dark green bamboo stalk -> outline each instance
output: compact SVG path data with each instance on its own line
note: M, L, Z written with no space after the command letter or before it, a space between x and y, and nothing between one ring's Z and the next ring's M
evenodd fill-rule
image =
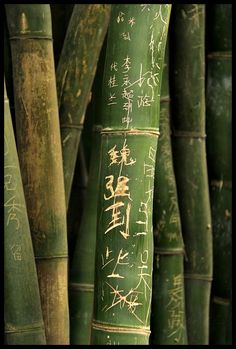
M231 240L232 236L231 216L232 206L232 187L231 185L232 177L232 109L231 105L232 101L232 4L214 4L209 8L207 13L208 35L208 52L207 61L208 65L207 76L207 92L206 107L207 117L206 121L207 139L207 154L209 179L213 229L213 256L214 266L211 311L211 344L226 344L227 331L231 324L228 322L230 307L230 296L232 285L232 244Z
M110 12L110 5L96 4L75 4L67 31L66 36L60 57L57 69L57 87L59 108L62 146L64 175L66 202L66 207L68 205L77 155L81 132L83 125L86 109L90 96L90 92L95 74L98 58L107 29Z
M17 345L20 344L46 344L45 332L40 301L39 288L29 225L26 208L22 182L11 117L8 98L6 93L5 80L4 83L4 313L5 335L5 344Z
M205 137L205 44L205 6L196 4L179 4L173 7L172 20L172 44L171 53L173 69L171 73L172 83L171 97L174 106L172 116L173 126L172 139L174 166L178 193L182 230L186 251L185 274L185 287L186 315L188 339L188 344L208 344L209 336L209 307L212 273L212 238L211 219L206 160Z
M68 238L69 258L71 263L73 256L78 231L81 224L81 221L84 209L85 201L87 195L88 177L88 170L85 158L83 143L83 140L81 139L79 144L78 155L75 167L75 171L72 186L70 198L67 213L67 220ZM91 138L90 141L91 144Z
M11 50L10 48L9 35L6 20L5 11L4 13L4 73L6 84L7 95L8 97L11 116L12 120L13 130L15 130L15 119L14 100L13 86L12 67Z
M173 164L170 131L170 107L169 86L168 49L166 49L161 91L160 112L160 135L156 157L156 165L154 185L154 202L153 206L154 238L153 296L152 301L151 326L151 344L187 344L186 322L185 315L184 273L184 248L179 211L175 178Z
M100 99L102 98L101 85L104 67L106 42L104 42L101 52L93 85L91 103L89 110L87 109L86 117L90 118L84 122L91 123L92 118L94 121L92 139L90 138L91 157L89 173L89 178L87 195L83 212L80 228L76 230L76 239L75 252L73 256L72 265L70 272L70 288L69 292L70 308L70 322L71 330L70 332L71 344L90 344L92 315L93 315L95 261L96 239L97 217L97 205L99 189L101 138L100 134L101 128L101 114L99 109Z
M55 67L57 67L64 41L69 21L73 10L74 4L50 4L51 13L52 19L52 23L53 43L54 57Z
M95 272L95 294L91 344L148 344L150 331L150 319L152 283L153 250L152 217L153 190L157 140L159 132L160 88L164 55L171 5L112 5L110 25L108 33L105 68L103 80L101 106L102 124L100 188L98 204L97 238Z
M94 268L95 260L96 238L97 208L97 201L99 186L99 181L100 147L100 136L99 132L101 128L96 126L92 144L93 148L91 161L87 195L79 231L76 242L70 275L70 288L69 292L70 306L70 324L71 328L70 332L71 344L90 344L91 329L91 325L93 309L94 285Z
M51 30L51 22L50 5L35 4L7 5L6 7L8 26L10 35L13 66L14 96L15 102L17 133L17 141L21 171L35 256L39 282L41 300L46 334L47 344L69 344L68 288L67 275L68 262L65 200L63 176L61 144L57 101Z

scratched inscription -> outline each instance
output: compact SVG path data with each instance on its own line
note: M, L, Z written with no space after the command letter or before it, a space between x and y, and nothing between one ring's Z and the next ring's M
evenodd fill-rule
M130 318L132 325L135 319L137 325L149 326L151 304L153 252L152 229L152 210L157 140L155 135L130 135L122 133L124 135L103 135L102 145L104 152L104 156L101 174L103 184L101 198L99 218L99 244L102 248L98 257L100 273L99 286L99 304L101 321L111 320L119 312L119 320ZM164 50L168 26L169 5L158 5L143 4L135 5L132 11L126 6L119 5L111 23L111 30L115 30L116 39L122 48L122 55L120 54L117 43L111 45L106 59L103 89L103 97L105 104L103 111L105 129L112 126L107 120L112 120L111 115L117 116L114 128L128 130L153 127L151 120L159 103L161 82L160 77L163 62ZM107 344L113 342L109 339Z
M125 11L118 11L114 19L114 25L118 27L119 38L122 46L127 48L127 53L123 57L109 55L111 60L107 62L106 85L107 88L105 94L106 106L120 112L120 120L123 127L127 129L132 126L135 120L134 118L138 111L148 111L148 109L157 103L160 96L160 74L163 58L160 53L163 49L163 45L165 44L168 27L168 23L169 5L158 5L142 4L136 7L136 15L131 15ZM143 33L140 30L139 22L147 17L147 26L148 30L145 39L140 41L140 45L146 45L147 55L143 55L146 58L136 57L132 54L132 40L140 38ZM148 65L145 59L148 59Z
M17 169L16 165L11 162L11 150L8 137L4 134L4 221L5 229L13 229L18 234L20 233L21 223L21 215L25 207L19 199L18 191L19 189L17 184L16 175ZM10 249L12 257L16 261L22 261L22 248L19 242L10 245ZM17 235L16 236L16 242L17 240Z
M102 233L104 236L104 245L103 250L100 256L100 263L103 279L101 296L102 306L102 311L105 313L110 312L112 315L118 309L124 310L137 320L138 323L145 325L150 314L152 282L152 248L150 251L150 238L152 235L152 213L154 173L156 153L156 143L148 147L140 159L139 154L130 149L129 137L120 142L112 144L111 141L106 154L106 160L107 168L113 171L112 175L105 171L104 182L103 205L103 212L106 216L106 224ZM134 194L133 187L134 178L128 174L127 170L136 167L143 168L143 177L142 186L139 190L143 193L137 197L141 199L138 205L135 199L135 206L133 198ZM130 271L134 275L129 288L122 281L126 279ZM144 305L146 310L145 317L140 310ZM117 244L113 245L112 241L114 234L116 237ZM141 243L143 247L137 251L136 246ZM131 226L131 217L138 217L132 220ZM105 301L110 298L110 302Z

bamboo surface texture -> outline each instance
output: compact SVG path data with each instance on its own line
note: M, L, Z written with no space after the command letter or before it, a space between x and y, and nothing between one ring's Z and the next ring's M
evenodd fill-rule
M14 94L15 101L17 141L22 178L37 268L42 308L46 334L47 344L69 344L68 282L67 278L68 260L66 222L66 214L61 145L57 100L52 38L50 6L45 4L30 4L11 5L6 6L7 19L10 37L13 66Z
M14 130L15 125L15 121L14 100L13 86L12 69L12 65L11 52L9 39L9 35L7 25L5 17L4 26L4 72L6 87L7 91L7 95L9 102L10 111L12 120L13 128Z
M153 291L151 321L151 344L158 345L162 345L187 344L187 338L185 312L184 271L184 245L183 241L175 178L173 166L172 152L170 132L170 107L169 84L168 49L166 48L161 90L160 113L160 134L156 158L156 165L154 187L153 220L154 228L154 248Z
M83 140L81 137L78 151L74 175L71 192L67 213L67 220L68 242L68 247L70 259L70 265L72 262L73 256L77 237L78 231L80 227L84 209L85 201L87 196L88 178L88 170L86 161ZM90 137L90 143L92 143Z
M102 124L103 128L101 132L101 155L102 159L100 177L98 207L96 260L94 312L92 326L91 344L148 344L150 332L150 320L152 285L153 247L152 210L154 177L157 141L159 129L160 89L163 62L171 5L120 5L114 4L112 9L107 41L106 58L103 81L101 105Z
M11 117L8 99L4 81L4 308L5 344L15 345L22 344L28 345L39 344L46 344L45 332L40 301L39 289L33 249L25 201L22 182Z
M68 4L50 4L51 13L52 21L53 46L55 68L58 68L57 67L62 49L68 26L71 16L73 10L74 4L70 4L66 3Z
M172 29L171 65L173 69L171 72L172 80L171 98L173 102L172 125L172 136L174 167L176 178L183 237L186 251L185 269L185 285L186 315L188 339L188 344L209 344L209 309L212 274L212 234L210 205L208 185L205 140L205 12L205 5L191 4L177 4L173 6L172 19Z
M99 109L102 92L101 88L105 57L105 44L103 46L98 63L96 74L94 81L93 88L91 105L89 113L89 122L94 118L93 132L91 144L91 155L87 195L83 211L81 224L75 235L76 239L75 247L70 272L70 287L69 291L70 309L70 322L71 330L70 332L71 344L85 344L89 345L91 340L91 325L93 313L94 293L95 256L96 246L97 212L97 206L99 189L101 142L101 114Z
M94 133L92 144L93 146L89 178L87 195L86 199L80 227L76 241L71 270L70 275L69 295L70 305L70 332L71 344L90 344L91 328L92 315L93 311L94 287L94 269L95 261L96 239L97 207L97 201L99 185L100 145L100 128L97 127Z
M86 108L89 101L92 84L95 75L97 63L104 38L106 33L109 20L110 10L110 5L98 4L75 4L68 27L62 50L56 72L58 100L59 108L62 145L64 178L66 201L66 206L68 206L78 149L81 133L83 126Z
M207 84L206 112L207 118L207 152L211 205L213 229L213 256L214 266L211 311L211 344L232 344L228 338L227 332L230 327L230 299L232 284L232 220L231 216L232 208L232 4L215 4L209 7L207 22L208 27Z

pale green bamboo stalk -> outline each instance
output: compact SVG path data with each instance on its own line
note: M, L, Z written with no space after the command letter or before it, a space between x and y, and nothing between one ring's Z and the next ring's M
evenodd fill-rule
M5 344L11 345L28 344L35 345L42 344L46 344L45 332L42 314L38 282L33 249L24 195L19 164L8 99L6 91L5 80L4 83L4 320Z

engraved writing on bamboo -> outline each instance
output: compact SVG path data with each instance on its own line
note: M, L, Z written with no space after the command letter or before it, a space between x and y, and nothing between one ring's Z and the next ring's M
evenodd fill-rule
M7 212L6 225L8 226L10 223L15 224L15 229L18 231L20 227L20 220L18 216L18 214L22 212L22 208L25 206L20 203L19 202L16 193L17 187L17 183L15 179L15 171L16 165L7 164L5 165L4 166L4 188L7 192L11 192L12 194L4 203L4 207L7 208ZM7 156L9 153L9 146L7 137L4 136L4 156ZM12 171L13 173L10 172Z
M142 162L143 172L141 182L143 187L138 207L133 207L133 199L136 195L132 190L133 179L129 178L129 166L135 166L139 159L133 158L126 139L121 146L114 144L108 148L107 172L104 176L104 191L103 195L104 203L103 213L107 225L103 232L104 250L101 256L101 268L104 274L101 296L104 303L102 310L106 312L116 308L128 310L141 324L147 323L147 319L150 314L151 302L151 292L152 272L149 249L151 245L152 224L151 219L152 214L153 188L156 154L156 146L155 141L148 149ZM160 80L161 58L159 52L163 47L165 37L167 33L167 19L168 13L166 5L161 5L153 12L150 4L141 4L140 9L144 16L150 17L146 44L150 62L149 66L131 55L129 49L133 37L139 33L138 19L120 11L115 18L116 24L119 29L119 38L127 48L127 52L121 59L117 59L115 55L107 64L108 72L106 83L108 84L106 99L106 104L120 113L121 117L122 127L128 129L131 125L136 114L139 110L146 115L146 111L155 103L160 95ZM119 245L118 251L114 247L111 236L115 232L122 235L121 240L116 240ZM126 287L123 281L127 276L127 272L131 267L133 272L130 286ZM135 238L127 251L127 244L131 236ZM105 304L105 293L109 293L110 302ZM145 299L145 308L145 315L140 311ZM161 29L155 25L157 21L162 23ZM135 218L131 226L129 222L133 214ZM109 170L117 168L118 172L109 172ZM143 244L140 251L139 243Z
M124 230L119 231L122 236L127 239L129 235L129 220L131 207L131 203L129 201L126 205L122 200L123 197L127 197L131 202L132 200L128 186L129 178L126 176L118 176L116 183L115 185L114 180L114 175L110 175L105 177L106 183L106 192L104 196L105 201L111 201L109 200L114 199L112 204L105 208L105 212L111 211L111 219L106 230L104 234L106 234L115 228L124 225ZM108 152L109 157L110 161L109 166L116 165L123 167L124 166L131 166L137 161L130 156L130 150L127 144L126 145L126 138L121 149L117 151L117 145L114 145ZM118 202L115 198L119 198Z
M179 343L184 333L184 314L182 310L183 308L183 277L180 273L179 275L173 276L173 286L172 288L168 290L168 296L169 300L166 306L167 309L170 315L168 321L168 338L173 337L174 337L174 342Z
M9 161L8 155L10 151L10 149L7 137L4 134L4 155L5 159L4 170L4 191L10 195L6 195L7 197L6 201L4 202L4 206L7 210L7 214L5 222L6 226L9 226L10 224L14 224L14 229L18 233L21 226L21 222L19 216L22 212L25 207L21 202L20 204L17 194L17 187L16 174L15 174L17 166L13 165ZM22 246L18 243L13 243L10 247L11 253L15 261L22 261L22 250L21 252ZM17 236L14 237L17 238Z

